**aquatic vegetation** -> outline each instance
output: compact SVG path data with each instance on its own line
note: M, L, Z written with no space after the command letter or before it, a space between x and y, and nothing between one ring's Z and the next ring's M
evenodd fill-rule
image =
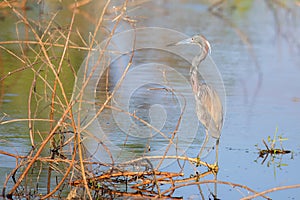
M265 149L258 148L258 144L255 145L259 151L258 154L259 154L258 158L254 161L257 162L259 158L262 158L261 164L263 165L269 156L269 160L267 162L266 166L268 167L273 166L274 168L274 175L276 178L276 168L280 168L279 169L288 165L282 162L282 156L286 154L290 154L292 159L293 158L293 154L291 150L288 150L284 149L283 144L284 141L288 140L288 138L285 138L282 133L278 135L278 128L277 126L273 136L268 136L267 141L266 143L264 139L262 140L264 147L265 145ZM279 142L280 148L275 147L277 143L277 146Z

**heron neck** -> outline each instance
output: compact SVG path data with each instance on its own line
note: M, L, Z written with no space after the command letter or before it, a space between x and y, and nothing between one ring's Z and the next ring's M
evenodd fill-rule
M199 45L201 50L201 53L193 58L192 63L192 67L197 69L202 61L205 59L208 53L208 50L203 48L201 48L203 47Z

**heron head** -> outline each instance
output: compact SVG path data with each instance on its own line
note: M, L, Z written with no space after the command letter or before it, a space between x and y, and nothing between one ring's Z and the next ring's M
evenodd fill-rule
M210 44L203 35L199 34L197 35L196 35L192 37L178 42L173 45L191 44L194 44L199 45L202 49L206 51L206 53L211 53L211 48Z

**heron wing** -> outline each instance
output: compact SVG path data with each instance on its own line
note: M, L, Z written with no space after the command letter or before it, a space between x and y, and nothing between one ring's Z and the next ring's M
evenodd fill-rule
M223 110L222 106L221 101L217 93L214 89L214 88L204 83L202 83L199 87L196 96L195 94L196 104L196 110L199 121L201 122L210 133L212 137L218 138L220 137L220 133L223 123Z

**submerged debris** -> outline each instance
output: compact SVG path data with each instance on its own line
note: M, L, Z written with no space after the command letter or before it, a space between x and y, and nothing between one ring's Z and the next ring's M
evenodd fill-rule
M289 150L280 149L276 148L269 148L267 144L264 140L262 140L266 148L267 149L261 149L259 152L259 157L263 158L269 154L273 155L274 154L288 154L292 152Z

